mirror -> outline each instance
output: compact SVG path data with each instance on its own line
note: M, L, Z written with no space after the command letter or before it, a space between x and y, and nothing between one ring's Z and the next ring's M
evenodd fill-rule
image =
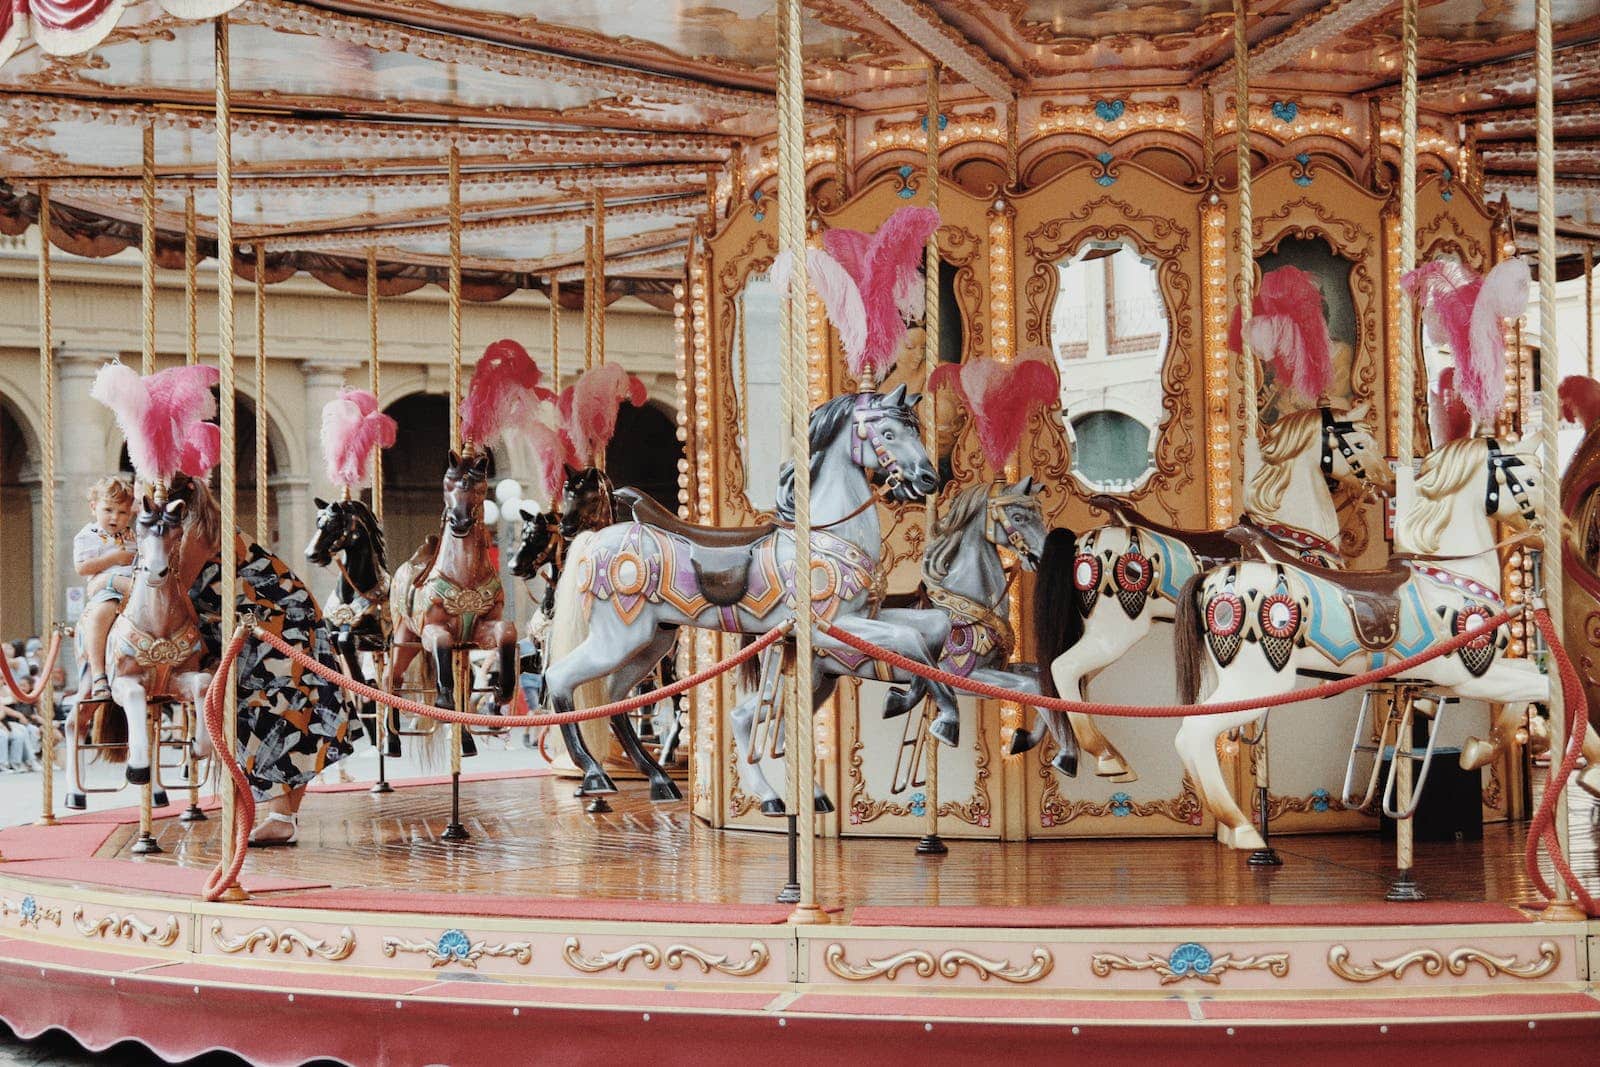
M1050 320L1051 345L1062 383L1062 413L1072 445L1073 472L1094 491L1127 492L1136 489L1154 470L1153 455L1164 418L1162 373L1171 334L1168 309L1160 287L1157 263L1123 241L1091 241L1057 265L1058 285Z
M1319 237L1287 237L1271 252L1257 258L1257 280L1266 273L1284 266L1292 266L1311 274L1322 290L1331 343L1333 381L1328 399L1336 409L1351 407L1355 401L1352 375L1353 359L1359 328L1351 281L1354 263L1336 253L1327 241ZM1272 368L1263 368L1260 417L1263 426L1272 423L1281 415L1297 410L1304 405L1290 399L1276 382Z
M744 491L752 507L766 512L774 507L779 467L785 451L781 420L779 293L765 271L750 274L733 303L733 380L730 385L736 398L737 433L745 475Z

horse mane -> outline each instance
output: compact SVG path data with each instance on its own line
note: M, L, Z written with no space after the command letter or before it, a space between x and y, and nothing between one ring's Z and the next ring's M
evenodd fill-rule
M837 437L841 429L853 416L858 394L847 393L828 400L813 411L809 421L810 474L813 481L818 477L828 443ZM779 519L794 522L794 460L787 460L780 468L774 508Z
M983 482L963 490L956 496L943 516L937 518L923 557L922 572L929 584L942 584L957 560L966 530L975 515L980 514L986 507L991 487Z
M1474 477L1482 473L1486 462L1487 444L1483 438L1473 437L1449 442L1423 458L1415 483L1415 499L1406 515L1401 520L1397 530L1396 547L1417 553L1433 553L1439 550L1442 536L1452 517L1454 496Z
M191 487L188 506L184 520L186 541L198 538L213 551L221 545L221 518L219 505L205 480L190 477L189 482Z
M366 534L373 551L374 562L378 569L387 573L386 546L383 532L371 508L362 500L353 498L349 501L357 521Z
M1321 409L1312 408L1297 411L1281 417L1266 430L1260 451L1261 464L1255 473L1247 490L1245 503L1247 511L1257 515L1273 514L1281 505L1292 476L1292 461L1316 441L1321 427Z

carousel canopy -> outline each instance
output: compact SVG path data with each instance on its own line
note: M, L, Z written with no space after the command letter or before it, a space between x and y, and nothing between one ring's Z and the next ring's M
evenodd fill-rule
M342 288L356 286L369 248L376 248L388 292L438 280L448 256L448 146L459 145L467 296L484 300L582 275L585 227L603 198L606 272L614 292L660 290L680 272L689 236L741 188L755 188L774 132L775 33L770 0L716 0L715 4L542 3L513 0L136 0L6 0L0 21L0 229L27 225L38 181L49 180L65 248L104 256L138 239L143 129L154 126L159 251L170 262L181 246L190 192L204 250L215 233L212 29L206 20L226 11L231 19L236 242L265 250L271 279L303 268ZM821 131L921 105L929 56L945 68L942 98L952 105L1078 94L1092 101L1232 85L1232 4L1226 0L808 0L805 42L810 119ZM1487 198L1534 210L1533 1L1437 0L1421 7L1421 103L1432 126L1477 152ZM1251 87L1287 106L1304 93L1393 98L1400 74L1399 4L1368 0L1273 0L1250 4ZM1600 232L1590 221L1600 181L1600 3L1556 0L1556 81L1563 232L1578 241ZM1020 142L1046 133L1039 109L1019 109ZM987 135L1007 139L1003 119Z

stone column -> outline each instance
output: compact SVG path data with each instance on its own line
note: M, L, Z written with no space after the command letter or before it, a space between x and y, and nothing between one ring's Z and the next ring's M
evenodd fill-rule
M93 381L102 366L119 355L118 351L62 346L57 349L56 426L57 449L56 472L56 558L62 589L83 584L72 566L72 537L89 519L87 492L96 481L118 471L118 455L123 441L110 410L89 396ZM67 618L64 591L58 591L57 618Z
M310 539L316 515L309 478L296 475L278 475L269 480L277 515L277 541L273 548L292 570L303 575L308 571L317 574L317 570L304 560L303 552ZM323 591L322 584L307 576L320 597ZM330 581L333 573L328 571Z

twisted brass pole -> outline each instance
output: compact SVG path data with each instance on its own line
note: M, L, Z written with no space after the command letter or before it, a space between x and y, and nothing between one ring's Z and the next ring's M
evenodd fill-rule
M255 469L255 525L257 542L270 550L270 536L268 510L268 451L266 385L266 350L265 339L266 305L265 252L258 240L255 246L255 314L256 342L255 375L256 415L254 427Z
M48 184L41 184L38 193L39 250L38 255L39 348L38 355L44 428L41 459L42 599L41 636L47 641L55 626L59 576L56 555L56 471L57 449L55 418L55 370L53 356L53 302L51 268L50 190ZM41 719L42 795L41 824L55 824L53 810L54 730L53 689L46 683L40 696L38 708Z
M142 150L142 168L141 285L143 330L141 372L147 376L155 372L156 329L155 224L155 165L154 126L148 123L143 129Z
M369 248L367 253L366 276L366 290L369 344L369 389L381 409L379 345L378 293L378 272L376 248ZM381 528L383 518L383 475L381 463L381 447L375 443L371 462L372 472L372 510L375 519Z
M197 269L198 257L194 190L191 186L185 196L185 235L184 239L186 324L187 328L186 365L195 365L199 358L198 335L198 292Z
M929 237L925 253L924 363L929 383L939 359L940 306L938 234L936 229ZM935 212L939 211L939 123L940 113L939 66L931 63L927 69L926 90L927 126L925 140L925 175L927 206ZM920 855L941 855L949 851L939 838L939 793L940 743L924 745L927 755L925 832L916 849ZM925 390L930 409L924 432L927 451L937 467L938 418L936 393L930 387ZM925 510L926 544L931 542L937 521L937 491L926 499Z
M452 450L459 452L462 446L459 411L461 401L462 377L462 214L460 194L460 152L458 144L452 142L449 149L448 164L449 170L448 217L449 239L448 291L450 345L450 383L449 416Z

